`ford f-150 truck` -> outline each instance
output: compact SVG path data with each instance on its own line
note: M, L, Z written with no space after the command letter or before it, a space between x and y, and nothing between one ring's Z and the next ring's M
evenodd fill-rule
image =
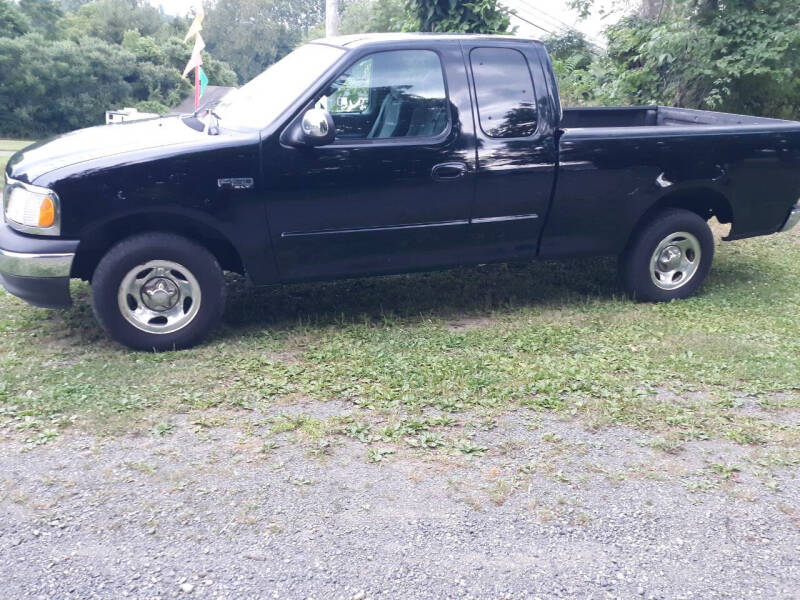
M728 240L770 234L793 227L800 215L800 122L656 106L563 109L545 46L536 41L496 36L403 34L328 38L304 45L201 114L88 128L32 145L13 156L6 169L0 241L0 278L7 290L35 305L54 308L70 304L69 278L90 280L95 317L112 337L131 348L161 350L191 346L201 340L222 316L225 297L224 269L242 273L257 285L417 271L457 265L584 255L619 255L622 286L637 301L668 301L696 292L710 268L715 247L707 219L732 224Z

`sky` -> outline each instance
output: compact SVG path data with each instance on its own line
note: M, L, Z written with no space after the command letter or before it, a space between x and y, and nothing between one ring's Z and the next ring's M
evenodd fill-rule
M501 0L501 3L514 10L518 13L519 17L512 17L512 25L517 26L517 34L524 37L540 38L546 36L548 31L557 31L566 27L571 27L584 33L593 41L602 46L604 45L601 33L603 27L613 22L615 18L602 19L598 16L592 16L584 20L579 20L576 13L569 9L567 0ZM198 0L149 0L151 4L162 7L167 14L184 15L188 13ZM598 2L601 6L605 4L610 6L612 0Z
M189 13L193 7L201 3L194 0L148 0L150 4L162 7L165 13L172 15L183 16Z
M548 32L555 32L567 28L576 29L586 35L590 40L601 46L605 46L604 39L601 32L603 28L616 22L622 15L616 12L611 16L604 18L594 14L583 20L579 19L578 14L569 8L567 0L501 0L502 4L515 11L518 15L512 18L512 26L517 26L517 35L535 38L547 37ZM612 0L602 0L597 3L598 8L611 8Z

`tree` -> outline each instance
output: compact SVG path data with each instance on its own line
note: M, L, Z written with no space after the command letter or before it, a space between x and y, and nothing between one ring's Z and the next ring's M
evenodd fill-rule
M130 80L136 68L134 57L121 47L93 38L49 43L38 33L11 39L0 39L0 130L3 134L23 137L44 135L102 123L105 109L125 103L131 94Z
M0 37L0 135L37 137L103 123L105 110L126 106L135 106L147 111L164 112L178 103L193 90L190 82L180 77L191 51L191 45L182 42L188 24L186 19L169 18L136 0L100 0L82 5L76 11L62 16L59 7L50 0L20 0L19 6L0 0L0 23L20 23L25 26L6 27L13 37ZM234 86L238 78L228 65L208 53L204 58L204 67L212 84ZM90 34L101 32L107 40ZM37 12L47 18L36 19Z
M414 19L409 25L410 29L429 32L482 33L504 33L509 31L510 25L509 11L496 0L474 0L466 2L458 0L407 0L407 6Z
M56 32L58 21L64 14L60 7L52 0L19 0L19 7L29 20L31 24L31 29L41 32L47 36L53 36Z
M608 42L606 55L595 56L588 66L579 65L563 56L553 56L563 98L568 102L612 104L663 104L789 118L800 117L800 2L789 0L642 0L639 5L627 7L627 15L604 32ZM601 8L592 0L571 0L571 5L585 15ZM618 11L624 6L622 0L612 2Z
M290 52L301 40L302 32L298 25L306 14L299 11L288 10L287 5L270 0L219 0L207 4L203 35L208 52L231 65L238 75L240 83L245 83L260 73L267 67ZM294 23L293 27L288 26L289 22Z
M668 11L657 19L644 19L636 15L625 18L607 31L609 56L617 73L611 90L613 96L640 103L659 103L755 114L791 117L800 113L800 5L794 0L773 0L769 2L754 2L750 0L675 0Z
M139 101L133 103L142 110L161 113L178 104L185 97L192 92L192 85L189 80L180 78L182 71L190 55L191 47L183 42L181 38L173 37L162 43L150 36L142 36L136 29L126 32L121 46L135 57L137 67L127 80L131 87L131 97ZM237 82L236 74L225 64L210 55L205 55L203 67L209 78L215 85L232 86Z
M324 2L321 0L274 0L271 10L271 14L274 21L282 25L291 31L298 32L303 36L307 36L310 29L324 22L325 17L324 8Z
M375 32L384 32L401 31L407 25L408 15L403 0L354 0L346 4L340 21L340 33L345 34Z
M575 68L586 68L592 60L593 55L597 52L592 46L585 36L579 31L571 29L567 29L560 32L546 36L542 41L545 45L549 54L553 60L574 61Z
M126 30L136 30L145 35L154 35L164 28L166 19L162 12L142 0L95 0L79 7L75 12L66 14L59 24L59 29L62 37L75 40L84 37L93 37L115 44L121 44Z
M583 34L575 30L567 29L543 39L551 58L558 83L562 103L567 106L603 103L609 99L604 94L611 79L610 74L614 70L602 50L592 45Z
M28 18L18 6L10 0L0 0L0 38L11 38L23 35L30 30L31 24Z

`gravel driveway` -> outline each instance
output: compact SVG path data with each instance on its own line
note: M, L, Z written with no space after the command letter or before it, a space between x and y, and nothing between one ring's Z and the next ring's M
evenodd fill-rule
M0 520L0 574L4 599L137 598L665 598L800 598L800 481L795 467L763 449L724 442L693 442L672 454L656 448L641 432L614 427L589 432L580 422L552 420L532 412L510 413L474 441L492 448L485 455L467 456L363 444L347 438L332 445L295 442L288 433L265 447L257 426L240 426L238 414L226 415L223 426L204 428L185 415L165 430L105 439L68 432L44 445L28 447L8 431L0 443L2 516ZM321 403L297 410L347 411L347 407Z

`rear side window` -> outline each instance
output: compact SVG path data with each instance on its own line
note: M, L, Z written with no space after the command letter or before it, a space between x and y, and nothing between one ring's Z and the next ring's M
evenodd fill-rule
M470 59L476 91L477 104L481 128L486 135L496 138L507 138L526 137L535 133L537 126L537 112L533 85L527 61L523 54L515 49L505 48L474 48L470 54Z

